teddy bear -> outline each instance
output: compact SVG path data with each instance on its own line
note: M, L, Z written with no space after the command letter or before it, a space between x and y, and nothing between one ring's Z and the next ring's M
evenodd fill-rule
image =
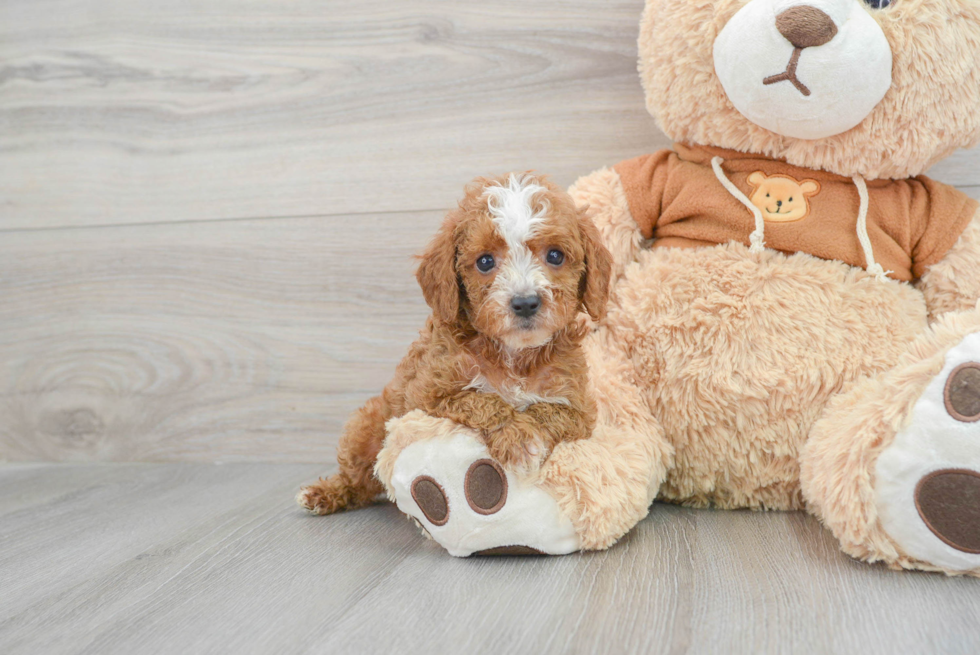
M922 174L938 160L980 141L980 2L966 0L647 0L641 21L638 65L648 109L675 146L607 167L580 178L570 192L587 209L614 261L610 306L584 342L598 415L591 438L560 444L527 476L489 465L480 433L418 411L390 420L375 471L393 501L452 555L517 552L558 554L609 548L660 502L702 507L808 511L826 525L849 556L898 568L980 575L980 214L977 201ZM439 494L415 494L421 479L438 481Z

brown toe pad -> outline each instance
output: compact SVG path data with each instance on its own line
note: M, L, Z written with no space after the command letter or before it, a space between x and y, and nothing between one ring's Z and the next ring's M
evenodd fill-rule
M980 421L980 363L970 362L958 366L950 375L945 386L945 405L948 413L954 418L963 422L975 422Z
M468 468L464 481L464 490L467 501L473 511L483 515L490 515L500 511L506 502L508 489L507 478L501 466L496 462L490 459L483 459L475 462Z
M943 469L931 473L920 480L915 491L915 502L920 516L928 528L940 539L953 548L966 553L980 554L980 473L964 469Z
M443 526L449 519L449 509L447 497L441 486L431 476L419 476L412 482L411 489L412 497L430 523L436 526Z

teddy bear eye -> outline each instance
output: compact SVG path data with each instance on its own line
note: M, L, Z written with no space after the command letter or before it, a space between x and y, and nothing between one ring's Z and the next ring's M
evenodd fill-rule
M477 269L484 273L487 273L495 267L495 261L493 256L488 253L485 253L478 258L476 263Z
M768 192L766 195L767 198L771 196L770 195Z
M789 197L789 202L793 202L793 197Z
M874 9L883 9L887 7L891 4L893 0L865 0L865 3L870 7Z

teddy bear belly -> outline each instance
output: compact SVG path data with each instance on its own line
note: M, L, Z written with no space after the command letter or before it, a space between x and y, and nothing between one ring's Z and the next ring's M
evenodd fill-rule
M798 452L829 398L853 380L890 368L927 323L924 299L911 285L895 281L879 282L860 269L803 254L787 255L773 251L753 255L743 244L732 243L699 249L661 248L644 251L617 286L609 318L610 328L620 333L617 342L627 344L639 378L648 382L650 403L675 449L675 463L659 493L662 500L699 506L784 508L800 508Z

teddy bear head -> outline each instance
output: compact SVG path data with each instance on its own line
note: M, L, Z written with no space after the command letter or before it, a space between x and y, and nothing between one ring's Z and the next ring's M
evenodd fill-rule
M648 108L666 134L675 141L726 148L784 159L792 164L850 176L900 179L916 175L959 148L973 146L980 138L980 0L647 0L640 31L640 69Z

